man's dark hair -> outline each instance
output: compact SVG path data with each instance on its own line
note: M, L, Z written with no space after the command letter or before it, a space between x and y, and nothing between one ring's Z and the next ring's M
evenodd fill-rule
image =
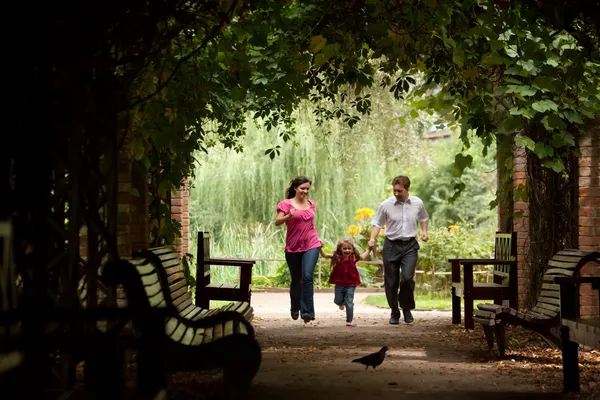
M399 184L403 186L405 189L409 189L411 184L410 179L406 176L401 175L393 178L392 182L392 186Z

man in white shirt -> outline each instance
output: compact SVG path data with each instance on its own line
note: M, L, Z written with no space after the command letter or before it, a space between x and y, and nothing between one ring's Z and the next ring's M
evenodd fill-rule
M387 301L391 311L390 324L399 324L400 314L399 305L404 314L404 322L411 324L414 320L411 312L415 307L414 292L415 282L414 278L418 255L419 245L416 239L418 234L417 221L421 227L421 238L424 242L428 241L428 222L429 216L421 199L415 196L409 195L410 179L405 176L397 176L392 181L394 196L383 201L372 219L372 230L368 244L370 249L374 248L375 239L385 225L385 239L383 249L384 283Z

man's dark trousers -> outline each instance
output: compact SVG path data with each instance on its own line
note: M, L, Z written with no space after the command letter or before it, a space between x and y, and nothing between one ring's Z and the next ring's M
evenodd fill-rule
M407 240L390 240L386 238L384 242L383 250L384 282L385 291L392 318L400 318L400 312L399 307L404 310L411 310L415 308L414 292L415 284L415 272L418 256L419 244L415 238L411 238Z

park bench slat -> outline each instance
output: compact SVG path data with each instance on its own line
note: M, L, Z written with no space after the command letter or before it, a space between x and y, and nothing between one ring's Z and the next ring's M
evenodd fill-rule
M542 307L537 306L532 309L533 312L547 316L552 318L557 316L557 312L550 310L547 309Z
M555 275L572 276L574 271L565 269L560 268L552 268L548 270L547 269L546 275Z
M193 304L191 302L189 303L188 303L184 306L179 307L180 313L180 315L184 318L189 319L189 314L197 308L199 308Z
M574 249L564 249L566 250L562 250L557 253L556 252L557 256L564 256L562 255L577 257L581 258L587 255L587 253L579 251L580 250Z
M546 309L555 313L555 315L558 315L560 311L560 306L553 304L547 304L540 302L539 301L536 305L536 307Z
M572 269L577 267L577 263L575 262L566 262L562 261L562 262L551 260L550 260L548 264L549 266L550 267L566 269Z
M542 290L540 294L541 297L552 298L560 299L560 292L558 291L554 291Z
M183 272L176 272L168 276L168 278L167 279L169 283L170 284L180 280L185 280L185 276Z
M559 291L560 287L558 284L555 284L543 283L542 288L542 290L554 290Z

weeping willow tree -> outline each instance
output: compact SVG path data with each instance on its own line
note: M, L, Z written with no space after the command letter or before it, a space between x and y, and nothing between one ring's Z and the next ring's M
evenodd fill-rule
M230 225L270 224L274 220L276 204L285 197L285 189L296 175L305 175L313 180L311 196L318 204L316 220L319 233L323 239L334 241L353 220L355 209L364 207L375 208L388 193L392 176L429 164L427 145L423 138L424 132L433 125L434 118L425 113L414 114L411 120L408 103L396 101L388 91L380 90L373 93L373 111L351 128L335 119L318 124L314 116L315 107L305 102L296 114L294 146L283 145L277 135L263 128L259 122L247 124L247 137L242 141L244 153L217 147L206 154L198 153L199 164L191 193L192 203L192 229L206 229L214 232L217 237ZM280 146L280 154L271 160L265 156L265 148ZM388 122L397 117L405 117L409 120L403 124Z

